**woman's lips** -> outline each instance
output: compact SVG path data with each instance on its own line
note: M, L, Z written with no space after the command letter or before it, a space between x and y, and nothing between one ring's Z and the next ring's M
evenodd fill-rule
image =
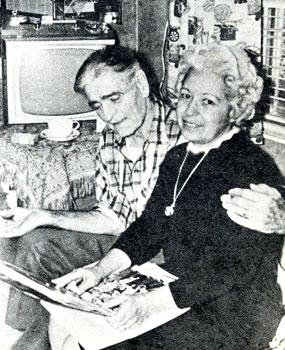
M198 128L202 126L202 125L195 123L196 122L183 121L183 123L186 127L193 128Z

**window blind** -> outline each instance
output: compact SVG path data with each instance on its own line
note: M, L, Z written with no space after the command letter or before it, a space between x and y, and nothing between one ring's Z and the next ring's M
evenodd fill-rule
M285 1L275 0L277 1L268 1L264 0L263 8L262 50L262 54L263 64L266 70L267 77L270 78L272 88L269 92L270 97L269 100L268 113L266 116L264 124L264 136L275 141L281 142L285 144Z

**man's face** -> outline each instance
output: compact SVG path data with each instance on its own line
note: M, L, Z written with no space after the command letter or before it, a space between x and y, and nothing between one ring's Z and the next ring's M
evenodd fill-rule
M81 87L83 90L91 108L95 110L100 118L113 129L120 137L127 137L135 133L141 126L146 112L147 104L147 99L143 95L140 86L137 81L136 76L130 79L130 72L115 72L111 67L105 67L98 77L94 77L94 73L91 71L86 71L81 81Z

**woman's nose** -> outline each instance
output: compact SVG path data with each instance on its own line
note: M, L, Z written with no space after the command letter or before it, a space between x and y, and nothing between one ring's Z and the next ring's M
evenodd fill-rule
M192 101L194 100L190 101L189 102L187 107L187 111L189 115L194 115L198 114L198 106L197 101Z

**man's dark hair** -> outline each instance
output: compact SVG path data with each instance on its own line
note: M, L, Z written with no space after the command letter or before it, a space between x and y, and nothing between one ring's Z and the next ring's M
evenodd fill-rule
M80 68L76 76L75 81L74 88L75 92L82 93L81 84L81 80L85 73L88 69L93 70L96 77L96 68L100 65L110 67L116 72L130 71L136 66L140 68L144 71L147 76L149 80L153 81L154 76L153 72L144 56L128 48L118 45L113 46L107 46L103 49L94 51L84 62Z

